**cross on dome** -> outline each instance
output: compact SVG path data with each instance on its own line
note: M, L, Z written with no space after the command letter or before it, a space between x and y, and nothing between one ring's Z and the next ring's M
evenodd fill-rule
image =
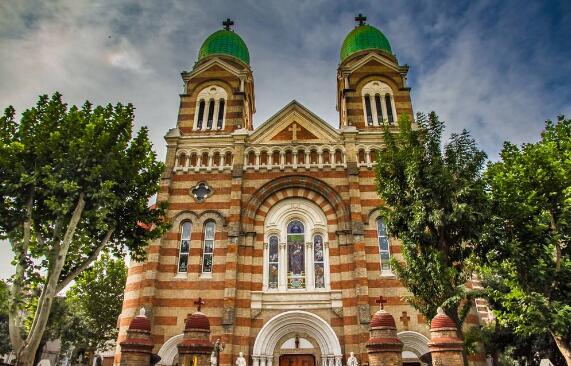
M357 25L364 25L366 20L367 20L367 17L362 15L360 12L356 18L355 16L355 21L360 23Z
M231 26L235 25L234 24L234 22L229 18L226 19L226 20L222 22L222 26L223 25L225 30L231 30Z
M202 298L203 297L199 297L196 302L195 300L194 303L196 306L197 304L197 311L200 312L201 310L201 306L205 304L205 303Z
M379 298L375 300L376 303L380 305L380 309L383 310L384 310L384 303L388 302L386 301L388 300L384 299L382 295L380 296L379 297Z

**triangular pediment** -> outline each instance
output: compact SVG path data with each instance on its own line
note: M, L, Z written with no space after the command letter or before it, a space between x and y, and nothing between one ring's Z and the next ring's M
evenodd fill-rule
M335 143L339 141L339 133L333 127L310 111L298 102L294 100L287 105L257 128L250 137L250 143L272 144L311 143Z
M345 69L348 69L351 73L362 67L368 64L372 63L376 63L380 65L385 66L395 71L400 72L401 70L395 58L395 61L390 60L387 56L383 56L374 52L370 52L365 56L360 58L356 58L350 61L345 67Z
M218 57L215 57L197 66L190 72L183 72L183 77L191 78L208 71L226 71L234 75L239 76L245 73L240 70L230 63Z

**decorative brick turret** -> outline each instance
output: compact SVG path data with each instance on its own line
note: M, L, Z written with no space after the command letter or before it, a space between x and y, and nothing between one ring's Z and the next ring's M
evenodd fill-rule
M456 325L452 319L445 314L443 310L439 307L438 313L431 322L431 340L429 344L432 357L432 366L460 366L464 365L463 358L463 341L458 337Z
M120 343L121 351L121 357L120 366L150 366L153 346L150 335L151 331L150 321L145 314L145 309L141 308L140 313L131 322L127 332L127 338Z
M184 366L210 366L210 356L215 346L210 341L210 325L208 317L200 311L201 307L204 303L200 297L198 303L198 311L188 315L185 324L184 334L182 342L178 345L179 357L179 365Z
M370 366L402 366L402 355L403 343L398 339L395 320L392 315L385 311L383 307L384 300L381 296L377 301L380 305L380 310L373 315L370 325L370 337L366 345Z

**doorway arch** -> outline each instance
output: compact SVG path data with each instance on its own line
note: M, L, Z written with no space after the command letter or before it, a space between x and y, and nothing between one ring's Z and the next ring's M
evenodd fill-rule
M320 354L320 360L316 360L317 365L326 366L341 366L342 362L342 356L340 343L333 329L328 323L318 316L310 312L294 310L285 312L277 315L270 319L261 329L256 338L253 349L253 366L273 366L274 356L279 350L277 349L280 342L286 335L298 332L306 334L316 342L319 348Z

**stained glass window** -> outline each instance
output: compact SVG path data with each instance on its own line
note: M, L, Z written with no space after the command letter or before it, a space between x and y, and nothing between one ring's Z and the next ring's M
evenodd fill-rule
M324 248L323 237L320 235L314 235L313 245L314 267L315 288L325 288L325 278L324 255Z
M305 277L305 254L304 231L304 227L303 223L297 220L295 220L290 222L287 228L287 242L288 264L287 266L288 270L288 288L297 289L306 288Z
M187 221L181 225L180 246L179 251L179 255L178 272L187 272L188 268L188 260L190 244L191 226L191 222Z
M386 228L384 221L379 217L376 222L377 226L378 239L379 245L379 249L381 265L381 271L390 271L390 250L389 241Z
M205 224L204 231L203 256L202 261L202 273L212 273L213 259L214 242L215 234L215 222L209 221Z
M278 236L272 236L269 238L268 251L268 261L269 265L268 270L268 284L269 288L277 288L278 286L279 259L279 251Z

